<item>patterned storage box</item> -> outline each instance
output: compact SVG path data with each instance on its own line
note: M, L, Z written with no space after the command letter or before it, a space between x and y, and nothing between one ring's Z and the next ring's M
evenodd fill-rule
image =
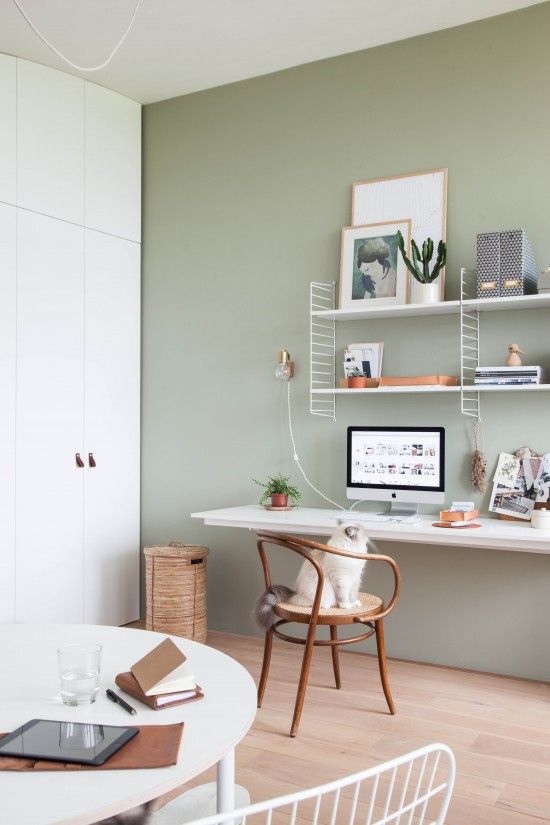
M513 230L500 233L500 296L516 296L537 293L538 274L532 249L528 241L524 230Z
M500 293L499 287L500 271L500 232L490 232L477 235L477 294L478 298L483 298L498 297Z
M480 298L503 296L517 296L536 293L538 276L533 251L527 239L524 229L499 232L482 233L477 236L477 270L478 276L477 293Z

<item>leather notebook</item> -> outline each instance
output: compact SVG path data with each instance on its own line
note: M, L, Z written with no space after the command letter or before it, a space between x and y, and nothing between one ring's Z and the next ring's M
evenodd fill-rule
M165 708L188 703L204 697L200 687L197 685L194 690L182 691L174 694L152 695L147 696L142 689L131 671L116 675L115 682L119 688L151 708L157 710Z
M83 765L71 763L4 756L0 757L0 770L11 771L66 771L132 769L159 768L176 765L183 731L183 723L176 724L139 726L139 733L114 754L102 766ZM0 733L0 738L5 735Z

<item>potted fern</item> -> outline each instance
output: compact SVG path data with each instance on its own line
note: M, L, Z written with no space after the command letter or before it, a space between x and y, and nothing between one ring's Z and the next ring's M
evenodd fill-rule
M289 506L289 498L295 507L301 502L301 494L298 489L290 484L289 477L281 474L278 474L273 476L269 476L266 482L263 482L253 479L254 482L263 489L259 504L265 507L269 499L271 503L270 506L276 508L285 508Z
M404 239L402 234L399 230L396 235L398 246L405 264L413 277L413 303L437 303L440 299L440 287L439 276L446 263L446 244L440 240L437 249L437 258L430 272L430 264L434 251L434 244L432 238L427 238L422 245L422 253L413 238L411 242L412 254L410 259L406 253Z

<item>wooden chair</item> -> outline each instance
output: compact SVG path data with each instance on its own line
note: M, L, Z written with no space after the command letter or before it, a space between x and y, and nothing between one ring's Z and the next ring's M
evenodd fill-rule
M348 552L301 537L263 531L258 533L257 543L264 574L266 589L273 585L265 546L267 544L276 545L291 550L309 561L315 569L318 579L314 602L311 607L303 607L281 602L275 605L274 612L279 618L265 634L263 663L258 691L258 708L262 704L268 677L274 635L285 641L305 646L290 736L295 737L298 730L304 702L314 646L330 647L336 687L341 688L339 657L339 646L365 640L376 634L379 669L384 694L391 714L395 714L395 708L389 687L384 640L383 620L394 608L399 597L400 587L400 573L396 562L388 556L368 553L368 563L381 561L390 566L394 580L394 590L387 607L380 597L365 592L358 595L361 607L324 609L320 607L324 578L323 569L309 551L315 549L336 555L364 559L364 554ZM279 628L290 621L308 625L308 631L305 639L284 634ZM337 626L359 624L369 627L368 631L346 638L338 638ZM316 633L318 625L328 625L330 629L330 639L316 639Z

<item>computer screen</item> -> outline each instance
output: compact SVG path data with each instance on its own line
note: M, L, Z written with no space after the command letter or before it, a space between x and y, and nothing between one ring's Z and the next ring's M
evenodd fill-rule
M377 491L385 490L419 492L423 491L442 493L444 489L444 427L361 427L348 427L347 458L347 480L348 494L351 495L349 488L353 488L357 498L362 498L360 491L370 490ZM397 494L392 498L400 498Z

